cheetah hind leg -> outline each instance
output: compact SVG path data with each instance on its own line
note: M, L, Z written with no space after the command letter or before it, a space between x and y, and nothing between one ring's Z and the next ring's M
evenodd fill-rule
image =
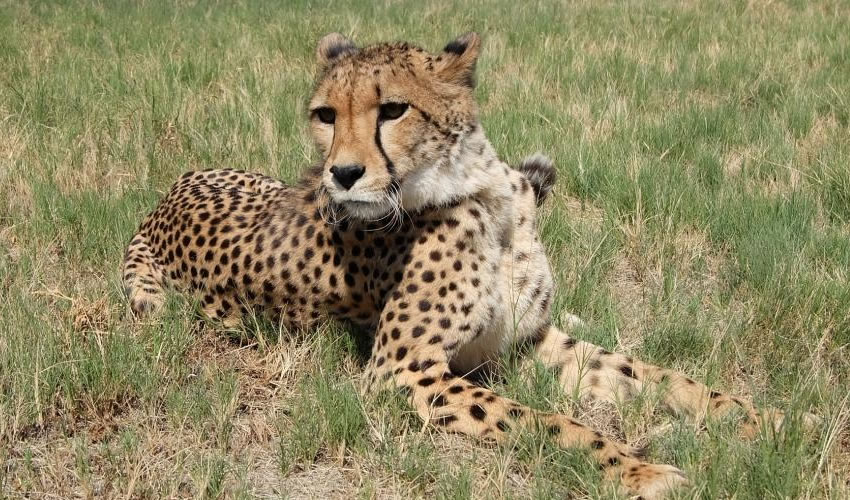
M129 303L130 313L139 318L147 317L162 308L165 301L163 285L164 281L163 273L153 256L147 241L142 235L136 234L131 241L124 258L122 276L124 291Z
M665 407L695 424L701 424L706 417L715 418L722 417L738 409L743 410L745 417L739 427L739 433L743 438L751 439L757 436L764 427L778 431L785 421L785 413L775 409L757 409L749 402L741 398L718 392L682 374L645 363L628 356L609 352L595 345L577 340L554 327L550 327L537 341L533 358L558 373L559 380L565 391L576 391L581 398L592 398L615 402L628 400L648 389L656 391ZM806 413L803 417L803 427L810 428L816 427L821 419ZM570 322L573 327L583 324L578 318L572 317Z

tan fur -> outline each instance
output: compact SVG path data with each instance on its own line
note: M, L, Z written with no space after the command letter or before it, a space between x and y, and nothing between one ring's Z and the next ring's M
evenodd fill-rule
M328 316L364 325L376 333L366 377L371 387L387 385L404 389L422 419L447 429L502 442L514 427L544 427L560 445L587 448L607 477L618 480L626 492L653 499L686 480L676 467L646 463L631 447L611 440L569 416L538 412L476 385L461 376L489 362L517 343L531 344L534 359L559 370L564 387L584 395L612 400L634 395L648 384L665 392L668 406L694 419L740 406L747 410L746 430L753 433L762 417L744 400L713 392L691 379L571 338L551 325L552 275L535 227L536 205L548 191L555 173L547 159L538 157L525 165L536 181L500 162L479 125L471 79L481 42L475 34L464 35L436 55L406 44L384 44L358 49L341 35L333 34L320 41L316 54L321 73L310 106L312 131L324 161L296 187L262 176L227 169L184 174L132 239L125 259L124 280L132 309L139 314L158 308L166 284L196 293L209 317L233 326L250 310L262 311L292 327L310 327ZM334 165L363 165L363 176L346 190L330 171ZM409 105L401 116L382 121L380 107L390 101ZM323 123L320 114L327 118L334 111L334 123Z

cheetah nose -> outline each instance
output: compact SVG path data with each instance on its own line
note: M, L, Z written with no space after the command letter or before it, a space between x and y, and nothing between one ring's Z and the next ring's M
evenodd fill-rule
M330 168L330 171L336 180L344 189L349 190L364 173L365 171L365 167L361 165L353 165L337 166L335 165Z

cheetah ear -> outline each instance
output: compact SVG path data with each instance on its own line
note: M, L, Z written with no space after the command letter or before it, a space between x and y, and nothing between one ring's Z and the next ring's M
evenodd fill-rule
M446 45L438 58L440 63L436 71L446 79L454 83L465 85L471 88L475 86L475 67L480 52L481 40L476 32L469 32L460 36Z
M316 50L316 57L318 65L322 68L326 67L336 59L344 54L356 52L358 50L355 44L343 35L334 32L323 36L319 41Z

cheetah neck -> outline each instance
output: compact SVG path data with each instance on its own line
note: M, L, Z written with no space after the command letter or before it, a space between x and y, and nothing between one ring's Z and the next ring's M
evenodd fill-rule
M506 176L500 174L506 165L499 160L494 149L484 133L482 128L479 124L472 132L461 137L450 149L446 158L432 167L415 172L410 178L406 179L402 188L402 206L407 207L442 207L456 204L461 201L472 197L501 199L510 197L510 188Z

